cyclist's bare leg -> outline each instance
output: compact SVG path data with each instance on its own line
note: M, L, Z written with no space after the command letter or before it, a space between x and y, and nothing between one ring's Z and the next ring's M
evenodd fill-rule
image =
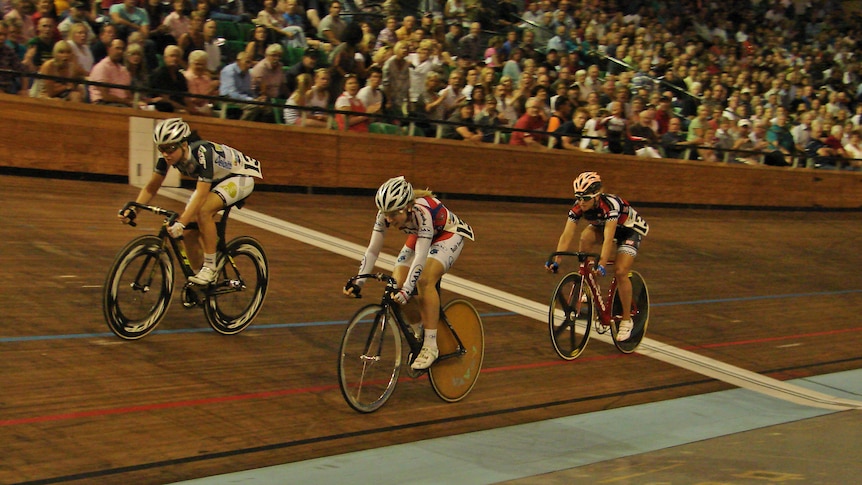
M419 291L417 298L420 308L422 322L425 328L431 330L437 330L440 316L440 297L437 291L436 286L446 270L440 262L432 258L426 259L426 265L421 274L417 284Z
M627 320L631 318L632 285L628 275L631 270L635 258L629 253L617 252L615 262L615 275L619 297L622 308L622 320Z
M218 239L215 219L214 218L215 214L224 208L224 203L220 196L215 193L210 192L199 210L197 217L197 221L202 241L203 251L207 254L214 254L217 250L217 245Z
M200 268L203 262L203 254L202 241L198 230L186 230L183 239L187 255L189 259L190 265L193 269Z

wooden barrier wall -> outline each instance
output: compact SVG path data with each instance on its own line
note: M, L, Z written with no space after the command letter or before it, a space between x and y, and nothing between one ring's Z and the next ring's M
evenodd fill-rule
M583 154L411 137L356 134L191 116L186 118L203 138L228 144L262 161L266 185L309 187L374 189L387 178L401 173L418 186L427 186L441 193L537 198L571 199L571 179L584 170L599 170L609 192L623 194L627 199L641 203L713 206L862 209L862 173L717 164L665 159L648 159L602 154ZM129 117L164 118L164 113L76 104L0 94L0 115L4 123L0 135L0 166L128 176Z

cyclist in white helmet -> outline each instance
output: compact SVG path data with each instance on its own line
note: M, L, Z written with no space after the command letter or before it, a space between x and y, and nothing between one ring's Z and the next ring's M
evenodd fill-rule
M631 309L632 289L628 275L631 270L642 239L649 231L648 224L627 201L618 196L604 193L601 178L597 172L583 172L573 182L576 202L569 211L566 225L560 237L556 251L570 251L576 236L577 223L583 217L589 225L582 231L578 245L578 251L599 252L600 257L594 269L604 277L608 261L615 256L614 270L622 308L622 319L619 326L617 339L622 342L630 337L633 326L630 313ZM555 272L558 268L561 257L557 256L553 262L546 264L546 270ZM596 251L596 246L600 246L600 251Z
M194 230L188 233L191 243L186 246L193 265L200 262L200 253L203 248L203 264L201 270L188 280L199 285L208 285L216 279L217 271L216 263L217 233L214 215L226 207L242 201L252 193L254 186L254 178L263 178L259 162L230 147L199 139L181 118L172 118L161 121L154 130L154 141L161 156L156 163L152 177L136 198L136 203L147 204L154 197L163 183L169 167L174 167L184 175L197 178L196 187L180 217L169 228L170 235L175 238L183 235L186 225L197 222L201 238L202 249L196 242L197 236ZM118 216L125 224L130 221L128 212L121 212Z
M390 225L409 235L398 256L393 274L401 289L392 297L401 304L406 304L417 289L415 297L419 305L421 320L424 330L424 341L422 349L412 365L413 369L428 369L439 355L436 338L439 319L440 302L436 287L444 274L449 271L463 249L464 239L474 240L472 228L449 210L428 190L415 190L403 176L390 179L378 189L375 199L378 210L370 242L360 266L359 274L371 273L383 245L384 233ZM345 295L358 297L365 281L359 280L354 284L347 284L343 290Z

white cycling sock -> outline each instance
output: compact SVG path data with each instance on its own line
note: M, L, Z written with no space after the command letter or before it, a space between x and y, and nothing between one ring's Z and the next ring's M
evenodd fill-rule
M208 254L205 253L203 256L204 259L203 266L208 267L211 269L215 269L216 267L216 253Z
M437 329L425 329L424 332L425 337L424 338L424 346L428 348L437 349Z

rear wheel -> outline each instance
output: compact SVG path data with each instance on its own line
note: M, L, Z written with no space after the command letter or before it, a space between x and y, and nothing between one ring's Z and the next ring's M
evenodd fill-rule
M394 391L400 371L401 361L401 336L391 313L384 312L381 305L369 305L360 309L349 322L342 339L338 365L339 384L343 396L349 405L357 411L365 413L376 411L385 403Z
M230 241L226 246L227 257L222 264L216 283L206 290L208 297L204 308L207 321L214 330L225 335L237 334L250 325L262 307L268 287L268 262L263 248L257 240L243 236Z
M484 356L484 331L482 321L475 307L466 300L457 299L448 303L442 311L463 346L459 354L458 342L444 321L439 327L437 340L440 356L429 369L430 381L435 392L443 401L454 402L462 400L474 387L480 373Z
M633 323L633 327L631 335L626 341L617 341L617 329L619 324L622 308L619 298L618 291L614 291L613 306L614 322L612 326L612 334L615 346L623 353L630 353L634 352L641 342L646 333L649 320L649 299L648 290L645 281L639 273L633 271L628 275L632 285L632 299L631 316Z
M550 338L555 351L562 359L573 360L579 356L587 345L594 315L594 307L589 287L583 283L583 278L579 273L573 272L568 274L559 282L553 294L548 319Z
M137 238L128 243L119 253L108 272L103 292L103 312L110 330L120 338L128 340L140 339L154 330L165 314L171 302L173 283L173 265L169 252L164 250L162 239L151 235Z

